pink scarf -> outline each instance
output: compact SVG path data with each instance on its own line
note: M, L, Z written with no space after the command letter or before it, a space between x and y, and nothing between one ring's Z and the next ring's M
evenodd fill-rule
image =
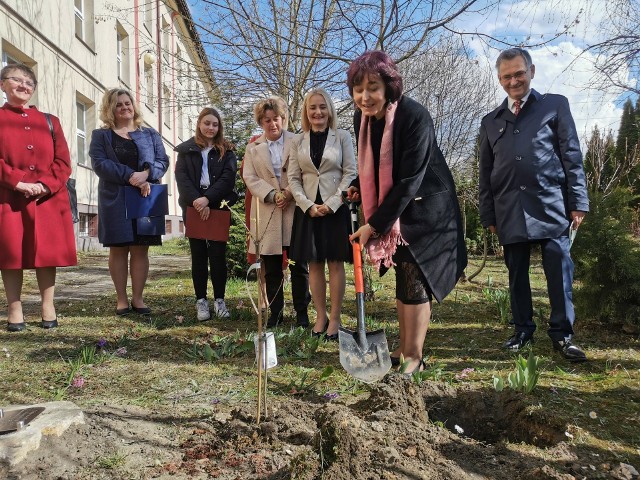
M358 168L360 180L360 194L362 201L365 222L376 212L393 185L393 128L397 101L388 105L385 112L385 122L380 151L379 173L378 178L379 185L378 194L376 194L374 158L370 140L370 125L371 117L362 114L358 144ZM398 245L407 245L406 241L402 238L399 219L397 219L389 232L382 234L376 238L370 238L365 247L371 263L379 270L381 264L388 268L395 265L392 259Z

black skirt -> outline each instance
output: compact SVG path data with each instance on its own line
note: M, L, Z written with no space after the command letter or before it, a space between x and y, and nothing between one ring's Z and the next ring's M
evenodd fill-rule
M162 246L162 239L161 235L141 235L137 233L137 222L135 219L131 220L128 219L124 221L131 221L134 235L134 240L130 242L120 243L107 244L103 244L104 247L114 247L137 246Z
M300 207L296 207L294 215L291 242L289 250L289 258L295 261L306 262L339 261L353 263L351 245L348 238L351 233L350 228L350 216L346 206L342 205L335 213L322 217L313 218L303 212Z

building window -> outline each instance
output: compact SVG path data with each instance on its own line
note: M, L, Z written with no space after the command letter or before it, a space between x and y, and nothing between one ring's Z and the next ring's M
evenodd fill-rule
M93 24L91 20L93 13L93 0L74 0L75 32L76 37L83 41L87 45L92 48L94 47L93 34Z
M165 221L165 234L171 234L172 232L172 220L168 219L166 220Z
M97 235L98 218L97 214L83 213L79 213L79 236L88 237L96 237Z
M169 59L171 51L170 38L170 24L166 21L164 17L162 19L162 46L163 58L165 66L169 66Z
M171 98L170 91L167 87L163 85L163 122L168 128L172 128L171 107Z
M179 220L179 233L184 233L184 222L183 220Z
M84 28L85 23L84 4L84 0L75 0L75 6L74 10L75 14L75 33L78 38L83 39L85 35Z
M118 78L127 85L129 85L130 77L129 72L130 68L129 63L129 35L119 23L115 26L117 30L116 35L116 43L117 47L116 54L117 70Z
M184 137L184 122L183 115L184 115L182 107L179 103L177 106L177 110L176 114L177 118L177 134L179 139L182 140Z
M95 111L93 102L79 93L76 93L76 161L77 165L90 166L88 151L88 135L95 123Z
M86 125L87 121L87 106L77 100L76 105L77 120L76 125L77 151L77 163L80 165L87 165L87 150L86 133L87 129Z
M144 26L147 30L150 35L152 35L153 27L153 2L151 1L147 1L147 5L144 14Z
M144 69L146 92L146 101L145 103L150 110L154 110L155 97L154 92L154 70L152 65L145 63Z
M176 46L176 77L179 83L182 83L183 79L183 75L182 55L181 50L179 46Z

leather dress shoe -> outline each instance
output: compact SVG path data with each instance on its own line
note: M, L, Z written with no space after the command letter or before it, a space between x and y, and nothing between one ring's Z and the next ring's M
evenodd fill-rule
M512 337L507 340L502 344L502 348L505 349L517 352L529 343L533 343L533 334L525 332L516 332Z
M587 360L585 352L580 348L572 343L571 339L569 338L559 341L553 341L553 346L554 350L558 351L564 358L572 362L583 362Z
M282 316L275 316L277 317L270 316L267 322L266 327L269 328L275 328L279 325L282 320Z
M304 314L297 314L296 319L297 317L296 326L304 328L308 328L310 324L308 316L306 313L302 313Z
M7 325L7 331L12 332L17 332L22 331L26 329L26 325L24 321L22 322L16 323L12 323L8 322Z
M131 311L131 309L128 305L127 307L121 308L117 308L115 312L117 316L124 316L128 315Z

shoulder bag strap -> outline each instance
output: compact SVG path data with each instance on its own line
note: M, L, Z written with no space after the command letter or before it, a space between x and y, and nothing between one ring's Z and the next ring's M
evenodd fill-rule
M44 113L46 119L50 130L50 133L52 137L54 144L54 148L55 146L55 137L54 128L52 123L51 118L49 113Z

